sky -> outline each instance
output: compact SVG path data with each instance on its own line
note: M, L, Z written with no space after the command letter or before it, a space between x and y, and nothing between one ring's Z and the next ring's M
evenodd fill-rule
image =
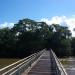
M72 36L75 36L75 31L74 33L73 28L75 28L75 0L0 0L0 27L13 27L14 23L17 23L19 19L20 20L26 18L32 19L38 21L43 21L47 23L48 24L52 24L52 23L65 25L68 26L72 33Z

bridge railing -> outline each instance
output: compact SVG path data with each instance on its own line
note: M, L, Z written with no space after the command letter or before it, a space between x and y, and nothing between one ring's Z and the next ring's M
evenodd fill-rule
M29 68L27 67L31 67L32 63L36 61L42 54L45 50L42 50L42 51L35 53L27 57L16 62L1 69L0 70L0 75L20 75L27 69Z
M56 75L68 75L66 71L57 57L55 53L51 50L50 53L51 61L52 69L56 68L55 69L56 71Z

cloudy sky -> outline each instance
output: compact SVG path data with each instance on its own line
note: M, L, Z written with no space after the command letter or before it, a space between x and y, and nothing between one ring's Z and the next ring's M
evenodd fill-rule
M54 24L59 24L68 26L69 28L72 32L72 36L75 36L75 31L74 33L73 28L75 28L75 0L0 0L0 26L1 28L6 27L11 27L9 28L13 27L14 23L15 23L19 20L24 18L28 18L39 21L44 21L49 24L56 23Z

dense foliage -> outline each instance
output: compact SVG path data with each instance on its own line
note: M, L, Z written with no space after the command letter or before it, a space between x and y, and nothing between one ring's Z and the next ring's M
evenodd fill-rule
M43 49L45 48L48 49L52 48L58 56L63 57L61 56L65 56L74 55L75 51L74 52L75 46L74 47L75 43L74 45L75 41L75 37L72 42L71 34L70 29L69 31L68 27L62 26L58 24L47 25L45 22L37 22L33 20L29 19L24 19L22 20L18 20L20 21L16 24L14 24L14 27L10 29L11 28L6 28L0 29L0 57L21 57L19 58L27 56L33 53Z

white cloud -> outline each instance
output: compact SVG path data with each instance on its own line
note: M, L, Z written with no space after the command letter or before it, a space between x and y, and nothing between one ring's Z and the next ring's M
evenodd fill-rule
M72 33L72 36L75 37L75 31L74 33L73 28L75 28L75 15L72 15L72 17L69 17L69 18L65 16L55 16L50 19L44 18L40 20L43 21L50 25L54 23L55 24L65 25L68 26Z
M14 25L14 23L10 23L6 22L2 24L0 24L0 28L4 28L7 27L12 28Z

